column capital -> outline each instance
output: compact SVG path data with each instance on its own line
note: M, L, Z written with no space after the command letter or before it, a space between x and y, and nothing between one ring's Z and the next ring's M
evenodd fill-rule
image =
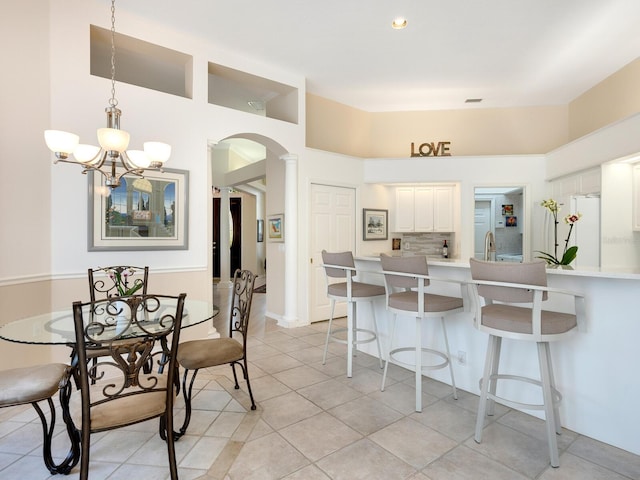
M284 161L288 163L289 162L297 162L298 158L298 155L296 154L289 153L287 154L281 155L279 158Z

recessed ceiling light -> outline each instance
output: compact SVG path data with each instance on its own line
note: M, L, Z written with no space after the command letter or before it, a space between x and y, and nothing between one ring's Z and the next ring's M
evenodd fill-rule
M397 29L402 29L406 27L407 25L407 20L402 17L398 17L393 20L392 24L392 28Z
M465 100L465 103L478 103L482 102L483 99L479 98L469 98Z

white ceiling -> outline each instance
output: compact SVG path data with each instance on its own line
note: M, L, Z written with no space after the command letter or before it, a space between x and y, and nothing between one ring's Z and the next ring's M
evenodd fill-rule
M118 12L124 10L206 39L218 48L302 75L307 79L307 91L367 111L390 111L504 107L566 104L640 55L640 0L324 0L320 1L284 0L136 0L116 3L116 30ZM392 30L390 23L398 14L409 19L405 30ZM481 104L464 104L466 98L483 98Z

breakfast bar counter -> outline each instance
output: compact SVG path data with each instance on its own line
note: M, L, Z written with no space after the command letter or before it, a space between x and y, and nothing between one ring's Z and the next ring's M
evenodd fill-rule
M551 346L557 386L563 397L560 407L560 416L563 427L636 454L640 454L640 409L636 407L640 392L640 383L637 371L637 355L640 332L639 296L640 292L640 270L569 270L550 268L547 276L548 286L582 293L586 300L586 316L585 327L568 338ZM447 321L447 328L457 388L479 395L478 382L482 375L488 335L475 330L471 313L461 313ZM535 343L511 341L503 342L501 365L514 365L514 372L538 378L538 361ZM452 259L428 259L430 277L463 281L471 279L468 261ZM360 279L371 283L384 284L379 256L357 256L355 260ZM439 322L427 322L423 331L425 347L442 348ZM503 390L511 398L528 403L540 403L539 393L536 388L524 389L519 384L517 390ZM388 343L389 335L388 327L390 316L386 311L384 298L376 302L381 342ZM432 293L462 296L459 284L434 280L429 288ZM415 333L414 322L407 317L398 316L397 326L400 337L409 342ZM571 312L573 307L563 299L551 297L545 304L546 309ZM429 376L445 383L450 383L447 370L430 371ZM358 318L364 329L370 327L367 311ZM369 344L362 346L362 350L372 355L377 355L376 349ZM539 412L525 411L530 414L541 416Z

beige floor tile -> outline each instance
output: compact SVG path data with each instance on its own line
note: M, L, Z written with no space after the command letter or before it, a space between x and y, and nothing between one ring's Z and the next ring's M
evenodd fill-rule
M369 368L363 368L354 370L353 378L344 377L340 379L341 382L364 394L375 392L380 390L382 378L382 370L378 369L374 370Z
M289 337L279 341L269 343L270 346L284 353L288 353L308 348L310 344L303 339L306 337Z
M330 379L330 377L315 369L306 365L302 365L297 367L274 374L273 376L280 381L292 389L297 390L303 387L322 382Z
M261 419L256 422L254 427L249 435L246 440L248 442L259 438L267 435L274 432L274 429L269 426L265 421Z
M318 466L334 480L385 480L406 478L415 473L415 469L370 440L365 438L330 455L317 462Z
M496 420L499 423L510 427L528 435L533 436L543 442L547 442L546 421L525 413L516 411L510 411ZM577 434L564 428L561 435L556 435L559 451L565 450L570 444L576 440Z
M553 468L549 467L539 478L541 480L572 480L576 479L585 480L624 480L630 478L618 474L604 467L597 465L582 458L567 453L560 456L560 468Z
M230 438L234 433L245 417L246 413L232 412L222 412L211 425L204 435L208 436L225 437Z
M525 480L528 478L521 474L465 446L461 445L435 461L426 467L423 472L430 480L475 480L480 479L503 480Z
M309 364L320 362L322 361L324 351L322 347L316 346L308 346L303 349L290 352L289 353L290 356L308 365ZM334 355L328 352L328 359Z
M309 465L285 477L284 476L284 480L330 480L328 476L324 473L317 467L314 465Z
M587 437L581 436L569 447L568 452L572 454L603 466L616 472L636 480L640 480L640 456L634 455L630 453ZM640 432L638 437L640 439Z
M222 411L231 400L232 398L230 394L223 390L202 390L192 397L192 409L205 410Z
M282 429L278 432L292 445L293 445L311 461L316 461L323 457L336 451L354 442L362 437L362 435L327 413L324 412Z
M368 396L406 415L410 415L415 412L415 389L413 385L409 385L400 382L385 386L385 391L376 391L369 394ZM440 400L436 397L423 393L422 396L422 403L423 409Z
M228 473L230 480L263 480L280 479L308 465L309 461L299 452L275 432L255 440L246 443Z
M256 362L262 370L270 374L272 374L303 365L301 362L286 354L279 354L263 358Z
M481 444L476 443L472 437L463 444L477 451L530 478L534 478L549 466L549 453L547 443L507 427L494 422L484 428Z
M320 412L320 408L294 391L290 393L262 402L263 413L262 416L263 420L273 428L277 430L312 416Z
M457 446L456 442L412 419L406 417L372 434L369 438L410 465L417 469L421 469L431 462Z
M347 368L347 364L346 359L343 354L336 356L328 356L325 364L322 364L321 358L319 361L308 364L312 367L320 371L331 377L342 376L346 376Z
M349 386L335 379L329 380L299 389L298 393L302 395L324 410L327 410L338 405L342 404L362 396L362 394Z
M42 425L39 423L25 423L18 428L13 430L11 434L0 438L0 453L19 454L27 454L41 447L43 442Z
M365 435L369 435L402 418L402 414L371 398L367 397L363 397L330 409L328 412L333 415L352 428Z
M255 379L251 379L252 390L254 394L254 399L258 402L263 402L271 398L282 395L291 391L291 389L281 382L275 377L267 374L266 376Z
M228 441L228 438L210 437L201 437L178 464L181 467L183 467L195 469L208 470L221 452L222 452Z
M411 418L459 442L463 441L470 437L474 433L476 420L476 415L464 409L441 400L431 405L430 405L421 412L415 412L411 414Z

